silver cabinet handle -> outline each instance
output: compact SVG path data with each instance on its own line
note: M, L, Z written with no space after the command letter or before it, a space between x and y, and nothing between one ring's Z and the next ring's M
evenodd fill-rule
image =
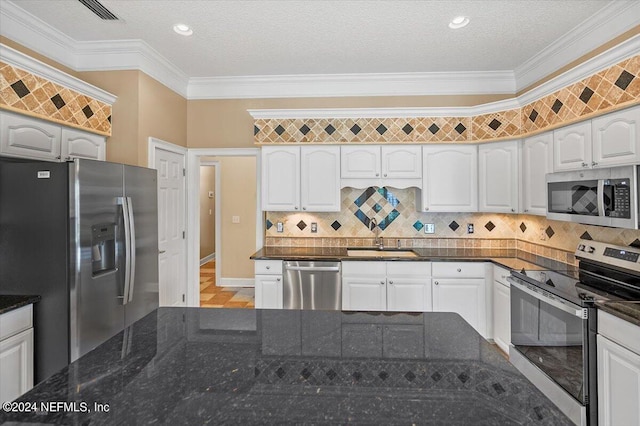
M167 252L165 250L161 250L160 252L159 250L159 254L163 254Z
M425 207L424 210L427 211L430 209L427 207Z
M528 212L529 210L528 209L524 209L524 212Z
M380 284L383 285L385 284L385 281L380 281Z
M515 212L515 209L513 208L512 207L511 212Z
M306 207L303 207L302 210L306 210Z
M457 268L457 272L461 272L461 268Z
M584 162L582 163L582 167L588 167L588 164Z
M384 177L387 177L387 174L385 172Z
M592 166L597 166L598 164L598 162L592 162Z
M393 285L393 280L392 282L390 279L389 284Z
M434 282L435 285L439 285L439 282L437 281Z
M294 209L297 210L299 209L298 206L295 206Z
M276 281L278 281L278 282L282 280L279 278L277 278Z
M270 268L270 266L266 266L265 269L269 270Z
M375 176L378 177L379 177L379 173L376 173Z

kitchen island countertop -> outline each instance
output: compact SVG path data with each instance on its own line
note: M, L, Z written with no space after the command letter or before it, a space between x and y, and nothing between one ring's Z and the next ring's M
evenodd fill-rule
M37 404L38 412L0 412L0 422L9 421L63 424L145 424L154 422L165 424L306 424L494 424L567 425L572 424L554 405L456 313L352 313L333 311L260 310L185 308L159 308L19 398L16 403ZM66 401L66 406L39 404Z
M40 301L41 297L36 295L12 295L0 294L0 314L4 314L24 306L35 303Z

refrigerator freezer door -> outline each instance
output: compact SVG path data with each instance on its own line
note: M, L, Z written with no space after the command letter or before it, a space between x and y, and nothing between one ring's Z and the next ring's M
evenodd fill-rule
M129 325L156 309L159 303L158 246L157 180L157 170L130 166L124 166L124 195L129 203L131 233L133 246L131 264L131 281L129 287L128 301L125 307L125 326Z
M124 249L123 210L118 201L123 194L123 165L89 160L77 160L73 163L69 163L71 252L70 273L71 308L70 317L71 362L83 355L122 330L124 326L124 308L123 303L124 281ZM115 257L113 268L96 269L95 265L101 265L100 253L110 251L109 244L113 249ZM110 233L110 227L114 230L112 238L103 236Z

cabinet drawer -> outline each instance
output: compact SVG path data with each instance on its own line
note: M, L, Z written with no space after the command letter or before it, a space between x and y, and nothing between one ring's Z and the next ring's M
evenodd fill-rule
M485 272L485 262L434 262L432 265L432 273L434 277L449 277L480 278L484 278Z
M256 260L255 263L255 276L260 274L264 275L275 274L279 275L282 274L283 265L281 260Z
M365 276L382 277L383 280L386 275L386 265L384 261L342 261L342 274L345 276Z
M639 354L640 354L640 327L622 319L616 317L608 313L598 309L598 334L601 334L611 340Z
M386 263L386 272L388 276L399 277L427 277L431 276L431 262L409 261L391 261Z
M500 283L509 287L510 283L507 281L507 277L510 276L510 271L504 268L500 267L496 265L493 265L493 273L494 281L496 281Z
M1 315L0 326L0 340L2 340L16 334L33 327L32 316L32 306L30 303L29 305L16 309Z

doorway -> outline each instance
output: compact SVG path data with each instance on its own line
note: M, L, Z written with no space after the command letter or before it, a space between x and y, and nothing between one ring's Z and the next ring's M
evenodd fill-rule
M188 259L188 306L235 307L254 307L254 293L253 262L248 257L263 245L263 224L259 193L260 159L258 148L243 149L192 149L187 153L188 171L188 194L189 216L187 233L193 238L189 238ZM205 228L211 223L203 224L201 217L214 222L213 234L214 238L213 249L203 249L203 240L210 235ZM211 213L202 204L202 195L213 197L213 208ZM202 178L204 173L211 174L209 169L214 169L212 182ZM203 185L214 186L213 191L202 189Z

